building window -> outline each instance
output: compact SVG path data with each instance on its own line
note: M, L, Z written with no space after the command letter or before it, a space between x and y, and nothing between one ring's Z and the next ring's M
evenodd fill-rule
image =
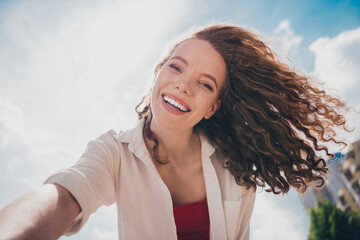
M339 200L342 206L346 206L347 203L343 195L342 194L339 198Z
M347 158L355 158L355 152L352 150L347 153Z
M355 181L352 185L352 187L355 192L359 197L360 195L360 190L359 181Z
M360 172L360 164L356 167L355 172L355 173Z
M350 171L350 169L347 169L344 174L347 180L350 181L351 181L353 177Z

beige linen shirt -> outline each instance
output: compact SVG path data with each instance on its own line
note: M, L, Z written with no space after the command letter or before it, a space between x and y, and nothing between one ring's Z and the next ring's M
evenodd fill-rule
M140 121L136 127L121 133L117 133L111 130L104 134L94 141L89 142L85 152L77 163L68 169L60 171L49 177L45 183L56 183L66 188L76 199L81 207L82 211L67 231L66 235L70 235L79 231L88 219L90 215L103 205L110 205L116 202L118 217L118 231L120 240L141 240L145 239L162 240L177 240L176 227L173 214L173 205L171 195L156 169L144 142L142 132L144 122ZM234 178L229 171L222 166L224 160L204 136L200 135L203 173L204 174L210 221L210 240L217 240L232 239L249 240L250 221L255 199L255 191L246 189L236 184Z

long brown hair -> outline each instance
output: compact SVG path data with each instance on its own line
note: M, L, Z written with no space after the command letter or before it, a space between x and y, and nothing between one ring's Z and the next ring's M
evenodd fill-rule
M316 182L319 187L324 185L328 170L325 159L319 154L323 150L328 157L333 157L326 146L322 146L320 142L332 142L346 146L346 143L337 139L336 133L339 128L347 129L342 111L347 109L344 102L335 97L329 95L318 87L310 77L298 73L279 61L276 54L261 40L259 36L241 27L230 25L213 25L195 33L190 37L207 41L220 53L227 65L227 76L223 87L220 92L219 97L222 103L220 107L210 119L203 119L195 126L194 130L206 135L218 151L220 151L226 160L224 167L229 169L235 179L236 183L247 188L259 186L264 187L268 186L267 191L277 194L289 192L290 185L303 193L311 182ZM157 142L150 130L151 112L148 93L136 108L139 119L145 118L144 135L156 143L153 149L152 156L160 163L165 163L156 154ZM168 60L180 42L174 46L167 56L155 67L155 76Z

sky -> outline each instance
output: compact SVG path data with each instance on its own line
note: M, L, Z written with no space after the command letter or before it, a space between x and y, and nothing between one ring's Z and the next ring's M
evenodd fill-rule
M246 27L264 35L266 42L279 53L280 58L321 82L328 91L343 98L354 111L360 111L360 3L356 1L315 1L255 0L251 1L189 0L118 1L72 0L57 1L53 0L15 0L0 2L0 209L16 197L42 184L48 176L56 170L68 167L78 159L88 142L109 129L128 129L136 124L135 107L150 85L153 77L152 71L168 42L191 27L219 23L231 23ZM297 240L306 239L309 232L309 219L294 189L284 196L277 196L264 192L259 188L251 224L251 239L290 239ZM116 208L112 206L100 208L89 220L80 233L67 239L97 239L108 240L117 238ZM342 135L346 141L351 142L360 138L360 119L358 114L352 112L349 116L349 125L356 129L351 133ZM333 152L340 150L332 147Z

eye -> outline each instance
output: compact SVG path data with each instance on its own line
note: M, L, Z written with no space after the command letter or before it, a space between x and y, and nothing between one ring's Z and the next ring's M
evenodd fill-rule
M205 87L211 91L213 91L213 89L210 85L205 82L200 82L201 85Z
M181 73L181 69L177 66L174 64L172 64L168 65L171 66L169 67L175 70L180 73Z

